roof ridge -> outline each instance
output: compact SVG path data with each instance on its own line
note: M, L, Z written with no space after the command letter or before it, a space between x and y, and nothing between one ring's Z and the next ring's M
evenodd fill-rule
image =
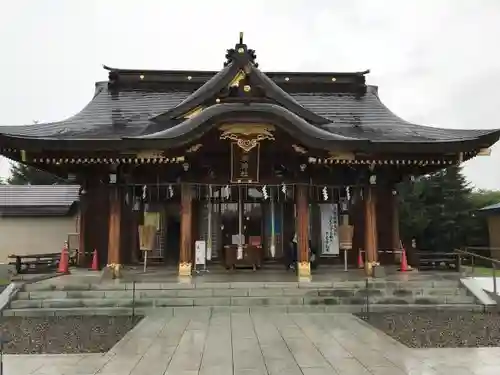
M296 114L315 125L328 124L330 120L307 109L303 106L258 68L255 51L248 48L240 36L240 43L236 44L234 48L227 51L224 68L217 73L179 104L163 113L152 118L153 121L171 120L195 111L202 105L210 106L219 103L234 100L246 102L255 102L270 101L278 104ZM241 82L244 87L239 87Z

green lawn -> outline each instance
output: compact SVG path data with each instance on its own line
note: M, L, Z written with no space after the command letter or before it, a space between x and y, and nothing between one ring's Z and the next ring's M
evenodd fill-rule
M491 268L483 267L474 267L473 271L471 266L467 267L463 267L468 271L466 272L470 272L472 276L492 276L492 270ZM500 270L497 269L495 273L497 277L500 277Z

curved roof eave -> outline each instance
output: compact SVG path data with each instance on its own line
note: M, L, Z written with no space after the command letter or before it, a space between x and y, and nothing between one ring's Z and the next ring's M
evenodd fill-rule
M327 140L315 138L305 132L305 128L297 129L296 123L293 130L288 125L294 122L280 120L280 116L276 116L274 123L294 137L301 140L307 147L335 151L365 151L381 153L440 153L472 151L477 149L489 147L500 139L500 130L496 130L491 133L472 139L444 142L403 142L399 141L391 142L379 142L360 139L345 139L338 135ZM157 138L133 138L129 137L115 138L98 138L94 139L74 138L69 139L52 137L46 138L29 137L0 134L0 146L27 150L40 151L51 149L63 151L78 150L105 151L130 150L152 147L174 148L188 143L200 137L210 129L210 122L205 122L207 128L201 126L191 132L187 132L182 136L174 138L168 138L158 137L159 133L155 133ZM317 128L322 133L327 131Z
M50 122L40 123L37 122L32 124L12 125L0 125L0 135L7 135L15 137L22 133L23 130L32 132L36 129L42 127L47 127L61 125L70 122L75 118L89 109L94 103L94 101L98 95L102 93L106 89L107 83L103 81L99 81L95 83L94 94L84 107L76 113L62 120ZM23 135L22 137L28 139L37 139L37 137L32 137Z
M377 101L379 106L389 115L396 119L401 123L414 127L414 129L431 129L435 131L444 131L449 133L462 134L456 138L440 139L426 141L424 140L406 140L405 143L412 144L442 143L443 144L455 142L460 142L478 140L485 140L485 147L490 147L499 140L500 133L500 129L468 129L446 128L413 123L402 118L392 111L382 100L379 95L378 86L374 85L370 85L366 87L369 93L373 94ZM391 139L386 141L382 140L378 143L392 143ZM487 141L489 137L496 138L494 141Z
M164 113L154 117L150 120L160 120L165 117L172 118L179 116L199 106L209 98L215 95L222 90L225 86L229 85L231 81L237 73L239 69L235 64L229 64L211 78L203 85L174 107L168 110Z
M270 122L276 125L293 136L301 138L308 147L317 147L326 149L330 149L334 144L339 148L339 143L343 144L342 149L367 146L369 142L365 139L347 137L329 132L316 126L311 124L289 110L276 104L262 103L245 104L241 103L226 103L224 104L217 104L209 107L200 112L197 116L191 118L173 127L153 133L132 137L124 137L124 139L147 140L170 140L173 144L178 140L181 144L186 139L191 139L190 134L202 135L215 126L218 122L222 122L230 116L237 116L243 114L263 118L271 118Z

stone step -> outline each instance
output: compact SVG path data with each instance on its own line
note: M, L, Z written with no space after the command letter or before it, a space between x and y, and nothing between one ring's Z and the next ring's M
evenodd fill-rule
M278 295L272 296L233 296L217 297L213 296L195 297L143 297L134 299L130 296L121 296L94 298L71 298L57 295L58 299L51 296L45 298L27 299L14 299L9 306L14 309L31 308L39 308L106 307L162 307L185 306L271 306L294 305L363 305L367 303L367 297L352 294L343 296L317 295L291 296ZM445 295L423 296L408 295L395 297L381 294L369 296L368 304L421 304L430 305L451 303L456 304L474 303L474 298L466 295Z
M106 299L110 298L117 299L128 298L137 300L155 298L176 298L233 297L298 297L302 298L315 297L354 298L366 298L367 294L371 298L387 298L391 297L398 298L421 298L451 296L466 296L468 292L464 289L456 288L400 289L377 289L317 288L308 289L304 288L279 288L272 288L198 289L167 289L149 290L145 289L133 290L111 290L67 291L63 290L49 291L28 291L18 293L15 299L22 300L71 299Z
M228 283L224 282L188 283L158 283L152 282L130 283L120 282L77 284L67 284L49 281L24 285L24 292L43 291L110 291L141 290L168 290L213 289L325 289L366 289L365 281L314 282L236 282ZM404 281L399 282L389 281L371 281L368 286L373 289L407 289L456 288L460 286L459 281L444 281Z
M25 317L58 316L101 315L113 316L118 315L145 315L154 314L179 315L206 313L210 314L225 313L262 313L266 314L273 313L359 313L366 312L366 306L358 305L313 306L301 305L293 306L237 306L181 307L159 308L149 309L145 308L137 309L119 307L83 308L79 307L73 308L37 308L15 309L8 309L3 312L3 316L21 316ZM484 307L480 305L462 304L450 304L436 305L431 307L423 305L389 305L379 304L369 306L369 312L396 311L402 311L431 310L441 310L482 311Z

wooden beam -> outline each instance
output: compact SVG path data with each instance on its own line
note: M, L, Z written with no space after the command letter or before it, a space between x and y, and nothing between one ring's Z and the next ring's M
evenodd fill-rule
M191 186L187 184L182 184L181 189L181 231L180 246L179 269L179 276L184 277L191 276L192 266L192 203L193 195Z
M298 274L299 278L310 278L311 274L310 272L309 251L309 215L308 192L308 187L305 185L299 185L296 190L297 220L297 225L298 267Z

